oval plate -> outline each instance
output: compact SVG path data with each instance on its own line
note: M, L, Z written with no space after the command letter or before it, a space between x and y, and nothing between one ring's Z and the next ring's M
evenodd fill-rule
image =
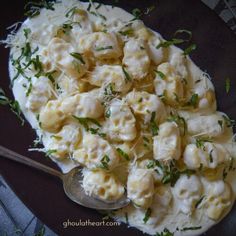
M206 7L201 1L187 0L147 0L143 1L133 0L134 1L120 0L117 4L115 0L111 0L102 2L117 5L131 12L132 9L137 8L144 9L153 5L156 7L149 16L144 16L143 19L146 25L162 34L164 38L169 39L173 38L173 33L178 29L190 29L193 33L193 40L197 45L197 50L193 52L191 56L194 62L202 69L207 71L211 76L216 89L219 110L226 112L231 118L236 119L236 111L235 107L236 101L236 37L221 19L211 10ZM85 236L94 234L106 236L111 235L118 236L126 234L133 236L143 235L143 233L135 229L127 229L126 225L110 227L106 226L94 227L90 226L84 227L72 227L64 228L62 223L69 219L71 222L84 221L88 220L96 222L101 222L102 218L100 214L93 210L88 209L78 205L69 200L64 193L60 180L55 179L40 172L10 161L0 158L0 172L17 195L34 214L57 233L61 235L81 235ZM55 164L53 163L41 153L30 153L26 150L32 145L36 135L27 122L22 128L16 117L10 112L8 108L0 106L0 144L40 162L48 165L52 167L57 168ZM0 39L6 37L6 27L18 21L23 21L23 5L22 1L9 0L4 2L0 8L1 20L0 30L1 34ZM207 232L207 236L219 236L224 235L231 236L235 235L236 213L236 206L230 214L220 223ZM8 57L9 51L2 47L0 48L1 58L0 64L1 68L1 76L0 85L10 96L8 70ZM225 91L225 78L231 78L231 89L228 95Z

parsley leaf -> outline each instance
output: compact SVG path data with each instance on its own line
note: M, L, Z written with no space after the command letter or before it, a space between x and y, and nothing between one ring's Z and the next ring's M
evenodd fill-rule
M158 134L159 128L155 120L156 114L156 112L152 112L150 123L150 127L152 135L153 136L159 135Z
M132 81L132 78L131 77L124 67L122 65L122 70L125 76L125 79L128 83L128 81Z
M125 160L129 161L130 159L129 155L120 148L118 148L116 149L120 156L124 158Z
M152 209L150 208L148 208L143 219L143 221L146 225L146 223L149 219L151 215L152 211Z
M71 53L70 54L70 55L78 60L83 64L85 64L85 62L82 56L82 54L75 52Z
M109 165L108 164L110 161L110 159L108 155L104 155L102 159L101 160L101 168L108 170L109 170Z

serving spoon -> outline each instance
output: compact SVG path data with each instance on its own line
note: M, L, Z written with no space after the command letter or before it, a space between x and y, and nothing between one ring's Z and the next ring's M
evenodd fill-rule
M71 170L68 173L64 174L54 169L44 165L31 159L24 156L8 149L0 145L0 156L4 157L9 159L35 168L43 171L51 175L58 177L62 180L65 194L73 201L83 206L94 209L101 210L111 210L118 209L124 207L130 203L130 201L125 195L120 199L116 201L103 201L94 197L87 195L81 185L83 177L82 174L82 167L76 167Z

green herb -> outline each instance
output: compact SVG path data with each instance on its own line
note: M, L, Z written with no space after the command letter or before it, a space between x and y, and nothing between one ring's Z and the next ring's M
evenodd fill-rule
M205 150L205 145L204 147L205 142L210 142L211 144L212 140L212 139L208 137L201 137L196 139L196 144L197 148L201 148L201 149Z
M156 112L152 112L150 123L150 127L152 135L153 136L159 135L158 134L159 128L155 120L156 116Z
M99 13L97 13L93 11L89 11L90 13L91 14L101 18L106 21L107 19L105 16Z
M87 10L89 13L92 6L92 4L90 2L87 8Z
M195 208L199 208L198 207L202 202L205 197L206 196L202 196L197 202L196 201Z
M133 29L128 29L126 30L117 32L120 34L124 36L132 36L134 33Z
M229 93L231 84L231 82L229 78L227 78L225 82L225 87L226 93Z
M197 47L196 44L192 44L184 50L183 55L185 56L189 55L192 51L196 50Z
M148 169L152 169L156 167L158 167L162 169L163 169L163 168L161 164L158 160L150 160L146 166Z
M132 15L135 17L130 21L133 21L139 19L142 15L142 13L140 9L136 8L132 10Z
M48 157L49 157L53 154L57 152L57 150L55 149L50 149L46 151L45 155Z
M15 99L15 101L10 99L6 97L5 93L1 87L0 90L0 105L7 105L11 108L10 109L17 117L21 122L21 125L24 125L24 119L22 118L22 114L19 103Z
M89 130L91 134L96 134L103 138L107 136L105 135L107 134L99 132L99 128L95 129L96 128L89 128L88 132Z
M83 64L85 64L85 62L81 54L76 52L72 52L74 53L70 53L70 55L78 60Z
M151 215L152 211L151 207L150 209L149 207L146 211L145 215L143 219L143 221L146 225L146 223L149 219Z
M25 38L28 39L29 34L31 33L31 29L29 28L25 28L24 30L23 28Z
M129 161L130 159L129 155L120 148L118 148L116 149L120 156L124 158L125 160Z
M174 236L174 233L170 232L166 227L161 233L156 233L156 236Z
M226 127L230 128L235 126L235 122L236 124L235 120L230 119L228 116L224 115L222 115L223 118L226 125Z
M198 230L202 228L201 226L196 226L198 227L185 227L182 229L180 229L180 231L184 231L193 230Z
M29 17L32 18L40 14L40 10L41 8L45 8L51 10L55 10L53 6L54 6L54 1L40 0L42 1L31 1L26 4L24 8L25 10L25 11L24 15Z
M29 84L29 85L26 92L26 96L27 98L30 94L32 90L32 82L30 79Z
M128 215L127 211L126 213L125 211L125 216L126 224L129 224Z
M52 83L54 86L55 84L55 77L54 79L53 74L58 73L56 72L58 71L54 70L50 72L46 72L45 75Z
M184 34L187 35L188 39L187 37L187 41L190 41L192 37L192 32L188 30L184 29L178 29L174 34L175 38L177 36L175 35L182 34L180 35Z
M165 74L160 71L156 70L153 71L157 74L158 74L159 77L164 80L166 78Z
M172 188L173 187L181 175L184 175L182 174L189 176L195 173L195 171L194 170L186 169L181 171L176 167L176 163L175 161L171 161L168 165L161 164L161 166L160 166L163 172L163 176L161 182L164 184L170 184Z
M97 51L101 51L111 49L114 47L112 46L108 46L104 47L98 47L94 49Z
M88 132L89 130L89 123L91 123L99 127L101 127L101 124L99 122L92 118L86 117L78 117L74 115L72 117L76 119Z
M174 38L174 39L167 41L160 42L156 47L158 49L162 47L166 48L172 45L180 44L186 41L182 39L178 39Z
M72 8L65 14L65 16L70 18L73 17L76 12L78 8L76 6Z
M108 164L110 161L110 159L108 155L104 155L102 159L101 160L101 165L102 163L101 168L107 169L105 170L109 170L109 165Z
M186 105L189 106L193 106L191 107L197 108L199 100L199 98L198 94L192 94L191 98L190 99L187 103Z
M123 66L122 65L122 70L125 76L125 80L128 82L128 81L132 81L132 78L131 77Z
M105 113L105 117L108 118L111 116L111 110L109 109L107 109Z
M98 4L95 8L95 9L99 9L102 5L102 3L98 3Z
M171 122L175 122L178 126L179 127L182 134L185 135L187 130L187 125L185 119L177 114L170 113L172 114L169 115L171 116L167 118L167 121Z

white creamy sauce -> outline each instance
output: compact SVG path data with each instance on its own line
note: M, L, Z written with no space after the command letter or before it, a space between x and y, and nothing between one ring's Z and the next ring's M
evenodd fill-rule
M174 46L167 48L156 49L157 45L164 40L159 33L152 31L147 33L148 29L142 25L141 21L133 21L132 30L136 33L135 37L123 36L116 32L120 30L133 19L133 15L120 8L102 5L99 9L90 8L98 15L82 12L76 13L72 20L76 22L70 30L74 37L67 33L59 31L67 28L60 28L63 24L67 24L71 19L64 16L71 8L87 10L88 4L72 0L68 1L64 0L60 3L56 3L54 11L42 9L39 16L26 20L12 42L11 54L16 58L20 53L20 48L15 47L24 45L25 40L22 29L30 28L29 39L32 48L40 47L34 56L40 53L40 58L45 67L49 66L49 71L58 70L64 70L59 76L61 80L61 94L54 91L53 86L50 93L46 84L39 85L39 91L32 91L27 98L25 85L30 86L21 74L14 82L13 91L15 98L19 102L24 116L42 139L45 151L57 148L56 153L52 153L52 160L56 162L64 173L79 164L87 167L84 185L88 194L102 194L102 199L119 197L124 191L122 184L126 186L128 178L129 196L137 205L130 205L116 212L114 218L125 223L127 215L129 225L149 234L160 233L166 228L176 236L185 235L199 235L221 220L230 210L234 202L236 191L235 172L231 171L225 179L226 185L222 179L222 172L224 168L228 170L230 164L229 160L217 167L206 169L188 178L186 175L181 175L174 187L162 184L156 172L151 169L147 170L145 163L154 159L166 162L170 159L175 159L181 163L180 150L183 155L185 145L192 143L195 145L195 138L212 136L213 142L223 145L232 159L236 157L236 146L232 139L233 134L231 128L227 128L222 113L216 112L216 104L214 96L214 86L205 73L193 63L191 59L182 56L182 50ZM150 111L144 110L149 107L160 113L153 119L160 123L164 123L171 111L177 111L185 120L190 132L184 137L180 136L180 131L152 136L145 126L152 120ZM150 97L135 94L135 88L139 91L148 86L150 80L141 84L152 68L160 71L167 77L163 80L156 75L151 79L155 84L150 93L155 94ZM113 98L111 110L100 105L104 95L103 90L113 81L115 92L121 93L122 99ZM190 98L192 94L198 94L199 102L197 109L184 109L178 105L173 97L176 92L181 99ZM81 124L70 116L94 118L101 124L101 128L92 122L93 128L100 132L100 136L88 133ZM154 142L154 158L151 150L146 149L140 150L146 142L141 139L144 135L150 142ZM167 91L167 105L155 100L156 96ZM78 70L74 70L74 59L69 53L80 52L83 58L76 61ZM132 159L128 165L122 154L117 153L116 148L120 148ZM81 96L73 96L79 93L81 86L88 86L86 93L88 98ZM15 76L16 72L10 60L9 65L9 71L11 79ZM135 81L135 85L131 82L124 83L127 73ZM144 218L148 208L152 209L150 216L145 223ZM30 102L37 102L37 95L40 103L36 105L37 110L29 109L33 106ZM101 132L106 132L109 137L104 141ZM183 77L189 82L186 86L180 81ZM103 118L104 112L110 112L111 117ZM37 118L38 113L43 122L41 127ZM190 167L194 169L199 164L191 162ZM102 163L102 169L97 172L93 172L92 168L100 168ZM180 230L185 228L200 227L195 230ZM172 147L180 149L172 155ZM106 174L106 168L110 169L114 173ZM94 182L99 175L99 182L94 186ZM125 98L127 91L134 93ZM93 34L94 29L103 33ZM145 38L147 34L153 34L149 39ZM119 58L123 57L123 69ZM99 14L107 17L105 22ZM200 143L198 148L204 148L204 144ZM50 41L58 34L56 41ZM102 187L97 187L103 185L102 179L107 184ZM136 118L140 127L135 126ZM60 121L64 124L55 126ZM85 81L85 85L77 81ZM51 119L51 124L45 123ZM115 34L119 34L118 41ZM32 76L32 69L28 73ZM122 102L126 103L122 109ZM201 197L201 202L196 206ZM47 48L50 42L52 46ZM89 70L89 76L85 73ZM109 34L105 32L108 28ZM138 53L138 57L133 56ZM37 106L42 106L39 110Z

